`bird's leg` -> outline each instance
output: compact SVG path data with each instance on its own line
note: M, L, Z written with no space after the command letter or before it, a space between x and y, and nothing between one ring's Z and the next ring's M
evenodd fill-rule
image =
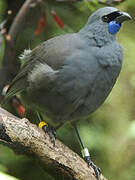
M43 120L42 115L41 114L37 112L40 122L39 125L38 123L39 128L43 129L43 131L49 135L50 139L54 146L55 146L56 134L56 132L54 128L50 126L44 121Z
M82 148L83 156L85 161L87 162L88 166L90 166L94 169L96 176L97 179L100 180L100 176L101 172L100 168L97 167L91 160L89 152L87 148L85 147L83 142L81 138L77 127L75 123L74 126L74 127L78 138Z

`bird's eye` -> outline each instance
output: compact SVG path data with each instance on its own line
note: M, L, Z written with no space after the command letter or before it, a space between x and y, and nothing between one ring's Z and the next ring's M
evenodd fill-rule
M109 20L110 19L106 16L103 16L102 19L103 22L108 22Z
M114 19L120 16L120 12L118 11L114 11L116 12L113 12L109 14L102 16L102 21L108 23L114 20L116 20Z

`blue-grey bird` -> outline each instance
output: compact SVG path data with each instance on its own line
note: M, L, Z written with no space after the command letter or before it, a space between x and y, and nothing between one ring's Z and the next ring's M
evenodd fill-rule
M116 37L117 32L119 31L124 21L132 19L128 13L122 12L113 7L105 7L99 9L90 16L87 23L79 32L59 36L48 40L42 43L33 50L25 51L24 55L20 57L25 61L20 71L10 85L5 98L9 98L19 93L20 93L23 99L27 105L39 112L45 114L50 125L55 128L67 122L74 122L85 118L97 109L105 100L111 91L121 70L123 55L123 51L121 45L117 42ZM91 161L88 151L81 141L84 152L85 159L95 170L97 178L99 178L100 170ZM76 130L78 132L77 127Z

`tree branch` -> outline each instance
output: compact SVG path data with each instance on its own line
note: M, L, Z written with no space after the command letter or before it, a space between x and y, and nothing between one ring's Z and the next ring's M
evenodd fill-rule
M57 139L55 147L53 147L53 145L50 141L50 137L46 134L40 129L35 125L30 123L27 119L23 118L23 119L16 117L5 110L1 108L0 109L0 142L5 145L6 145L11 148L16 152L20 154L33 155L37 158L38 158L42 165L45 169L46 171L51 173L56 179L60 179L61 176L65 180L96 180L93 169L88 167L84 160ZM104 178L101 174L101 180L106 180L108 179Z
M127 0L105 0L107 1L102 0L98 0L96 1L100 4L112 6L110 5L116 5L125 1ZM78 2L83 0L55 0L58 2ZM87 0L92 3L93 0Z
M101 0L97 0L99 4L107 5L111 6L112 5L117 5L127 0L107 0L105 1Z
M37 0L39 1L35 0L26 0L25 2L19 11L15 18L9 31L9 35L11 36L10 44L13 46L14 46L17 38L17 36L20 31L22 27L22 25L26 16L29 12L29 11L31 8L33 3L35 3L35 5L42 1L40 0L41 1Z
M31 8L36 6L39 3L41 3L41 0L26 0L17 14L14 19L9 30L8 34L5 35L5 45L6 43L5 50L2 64L2 68L0 70L0 93L1 93L4 86L6 85L9 80L11 80L16 73L17 71L17 69L15 61L15 48L16 42L18 35L22 30L24 25L25 19L29 12L30 12ZM34 4L35 6L32 5Z

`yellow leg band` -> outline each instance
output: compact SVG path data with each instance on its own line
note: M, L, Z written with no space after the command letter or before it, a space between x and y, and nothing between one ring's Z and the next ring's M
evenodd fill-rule
M43 128L43 126L47 126L48 128L48 124L46 122L42 121L38 124L39 128Z

